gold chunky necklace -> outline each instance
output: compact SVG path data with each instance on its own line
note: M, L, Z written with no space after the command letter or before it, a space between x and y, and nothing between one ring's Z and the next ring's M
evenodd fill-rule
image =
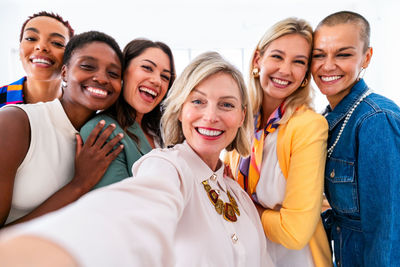
M226 203L219 198L219 191L217 188L216 190L212 189L208 182L208 178L207 180L202 181L203 186L211 202L214 206L217 213L221 215L222 214L225 220L232 222L236 222L237 220L236 213L239 217L240 216L240 212L236 201L232 196L228 190L227 191L227 195L229 199L229 203ZM214 180L216 179L216 175L214 173L210 178Z

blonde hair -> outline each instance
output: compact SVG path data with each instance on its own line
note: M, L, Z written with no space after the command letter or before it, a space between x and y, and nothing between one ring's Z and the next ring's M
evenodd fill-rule
M250 136L253 131L252 113L250 108L248 108L249 100L245 84L241 73L231 64L224 59L216 52L206 52L197 57L184 69L182 73L175 81L169 92L167 97L163 103L164 111L161 121L163 138L166 145L174 145L183 142L185 139L179 117L184 103L191 92L199 83L211 76L218 73L225 73L230 75L236 82L238 86L241 99L242 109L245 110L245 116L243 124L239 129L233 141L225 149L229 151L236 149L238 153L244 156L249 155L250 151L251 140Z
M249 73L249 92L252 109L254 114L258 113L262 107L263 93L263 89L261 86L259 78L255 78L252 73L253 69L253 64L257 51L262 56L271 42L283 36L291 34L297 34L305 38L312 48L313 36L313 30L309 23L302 19L294 18L288 18L274 24L262 37L255 49L251 57ZM312 49L310 51L307 71L303 81L307 78L307 82L305 86L301 86L289 96L286 98L284 106L285 112L279 123L282 124L288 121L297 108L303 105L310 107L313 90L310 84L311 74L310 68L311 58L311 53Z

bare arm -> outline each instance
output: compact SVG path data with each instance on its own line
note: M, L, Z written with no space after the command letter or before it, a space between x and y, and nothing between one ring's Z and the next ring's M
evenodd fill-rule
M19 266L21 267L26 266L32 266L32 261L37 266L47 267L54 266L54 262L60 267L67 267L78 266L73 257L62 248L55 244L47 240L38 237L30 236L23 236L10 240L5 244L0 242L0 265L4 267Z
M10 211L13 193L14 181L17 170L20 164L22 163L29 148L30 138L30 129L28 117L25 112L18 108L10 107L0 110L0 227L2 227L6 221Z
M104 122L99 122L90 135L87 142L83 145L81 137L77 134L77 140L75 164L75 173L73 178L70 183L67 184L51 196L44 202L31 212L7 225L11 225L27 221L63 207L73 202L86 193L99 181L104 174L108 166L122 150L122 144L113 150L113 147L121 140L122 136L118 135L106 144L107 139L114 129L116 127L112 125L108 127L99 135L100 132L104 126Z

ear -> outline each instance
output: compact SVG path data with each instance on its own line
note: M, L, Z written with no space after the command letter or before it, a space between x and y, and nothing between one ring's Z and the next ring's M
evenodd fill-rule
M66 75L67 77L67 68L69 68L65 65L63 65L61 69L61 77L64 82L67 82Z
M246 115L247 110L246 107L244 108L243 109L241 113L242 116L239 126L240 127L243 125Z
M259 61L261 57L261 55L259 51L257 51L259 50L255 51L253 58L252 64L253 68L255 67L259 68Z
M364 62L362 66L365 70L368 67L372 57L373 53L373 49L372 47L368 47L367 52L366 50Z
M182 124L182 108L179 112L179 116L178 119Z

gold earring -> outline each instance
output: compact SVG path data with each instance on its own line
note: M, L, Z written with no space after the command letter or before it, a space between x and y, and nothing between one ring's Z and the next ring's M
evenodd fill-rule
M307 86L308 82L308 80L309 79L305 78L302 83L301 86L302 87L303 87Z
M252 71L252 74L254 78L258 78L259 76L259 69L256 67L254 67Z

